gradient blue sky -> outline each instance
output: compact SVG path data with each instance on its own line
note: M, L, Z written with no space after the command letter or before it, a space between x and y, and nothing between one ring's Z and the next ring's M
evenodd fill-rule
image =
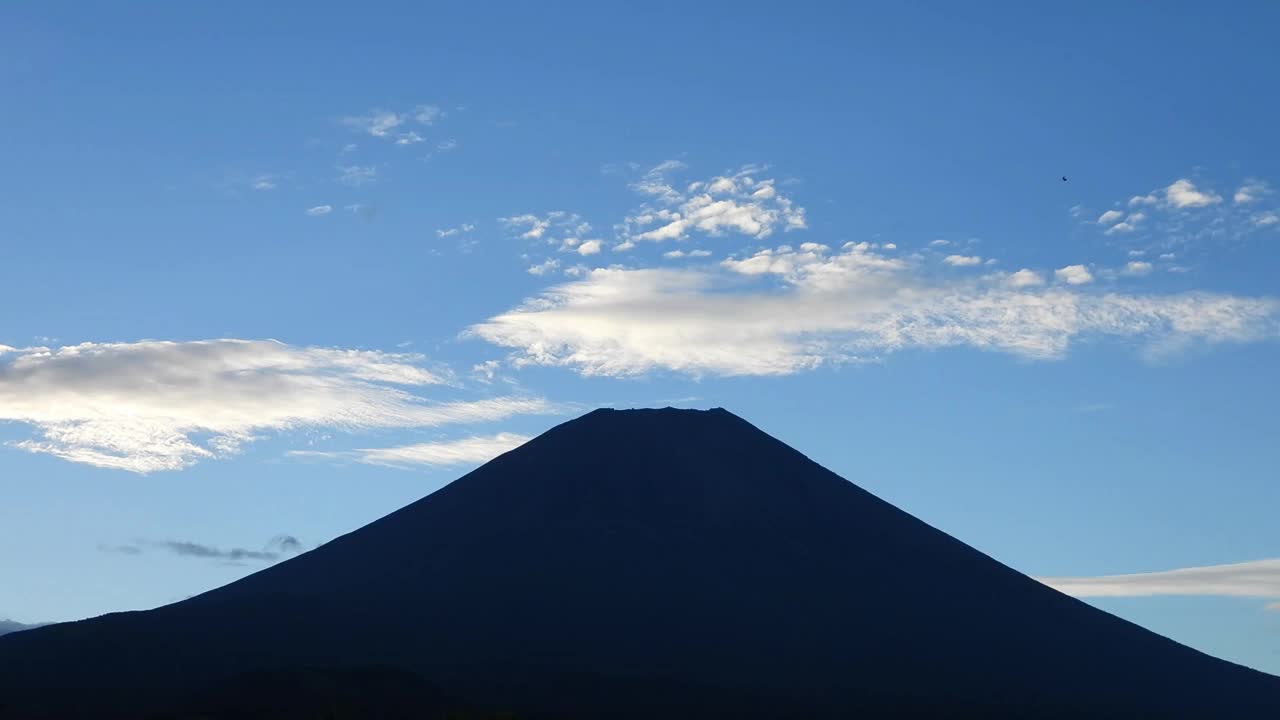
M1218 10L1201 3L833 3L455 4L97 4L5 3L0 20L0 617L35 623L159 605L229 582L291 552L282 535L313 547L432 491L498 451L595 406L725 406L887 500L1005 562L1115 613L1214 654L1280 674L1280 539L1280 443L1280 300L1280 152L1276 140L1279 4L1258 2Z

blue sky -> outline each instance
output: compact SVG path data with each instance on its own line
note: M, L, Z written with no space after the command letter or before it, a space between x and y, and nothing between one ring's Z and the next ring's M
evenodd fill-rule
M0 617L35 623L155 606L226 583L296 550L332 539L433 490L499 451L597 405L727 407L855 482L1001 560L1122 616L1222 657L1280 673L1280 556L1276 530L1280 346L1280 157L1274 137L1277 5L1245 2L1226 12L1191 3L1050 5L896 3L840 8L819 4L622 4L301 6L27 3L0 9L0 529Z

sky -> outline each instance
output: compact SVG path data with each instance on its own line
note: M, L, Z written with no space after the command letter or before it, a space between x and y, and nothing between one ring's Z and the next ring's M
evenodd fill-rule
M725 407L879 496L1020 571L1195 648L1280 674L1280 482L1280 381L1280 150L1276 137L1279 5L1257 2L1216 9L1202 3L832 3L278 4L43 3L0 6L0 620L34 624L158 606L222 585L357 528L432 491L524 440L595 407Z

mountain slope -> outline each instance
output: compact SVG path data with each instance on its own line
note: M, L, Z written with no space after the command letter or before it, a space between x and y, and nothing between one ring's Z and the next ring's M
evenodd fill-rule
M880 717L1276 717L1280 712L1280 679L1208 657L1044 587L861 490L726 411L597 411L557 427L418 502L297 558L195 598L158 609L54 626L0 639L0 690L27 714L70 688L122 708L184 703L189 694L249 671L368 666L399 667L478 704L528 715L693 715L727 709L770 716L865 713Z

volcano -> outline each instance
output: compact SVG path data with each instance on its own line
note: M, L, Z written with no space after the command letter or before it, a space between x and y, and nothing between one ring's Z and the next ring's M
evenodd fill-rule
M1202 654L1046 587L860 489L726 410L597 410L553 429L408 506L314 550L215 590L166 607L38 628L0 639L0 717L464 717L699 717L1280 718L1280 679ZM320 714L308 702L332 703L342 693L342 713Z

